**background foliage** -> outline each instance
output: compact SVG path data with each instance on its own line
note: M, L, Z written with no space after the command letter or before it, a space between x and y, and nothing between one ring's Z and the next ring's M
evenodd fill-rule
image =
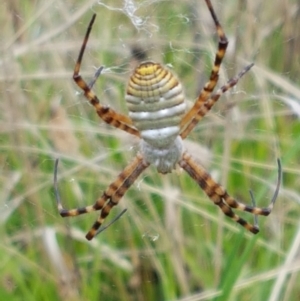
M133 186L108 219L114 218L124 208L128 209L124 216L90 243L83 238L98 214L85 215L72 219L62 219L57 212L52 183L55 158L60 157L59 174L60 192L65 205L70 208L91 204L132 158L137 149L137 142L128 135L103 124L71 79L75 61L88 23L94 11L98 14L82 67L82 73L87 80L91 80L97 67L105 64L105 71L94 87L102 102L125 113L124 86L136 62L133 54L144 50L147 58L170 65L180 78L186 90L187 100L191 104L208 77L217 45L213 23L203 0L159 1L152 0L134 1L35 1L5 0L1 2L0 19L1 28L0 65L0 130L1 196L0 225L0 300L9 300L213 300L300 300L300 256L299 138L300 94L299 78L300 16L300 2L295 0L255 1L232 0L220 1L212 0L230 43L220 78L221 85L250 62L255 62L255 66L232 91L223 96L211 113L200 123L186 142L186 146L194 155L231 194L246 203L250 203L249 188L254 192L258 206L267 206L276 184L276 158L281 158L283 167L283 184L274 210L268 218L259 217L261 232L256 236L247 233L218 210L188 176L180 171L165 176L159 175L151 167ZM252 215L240 214L252 222Z

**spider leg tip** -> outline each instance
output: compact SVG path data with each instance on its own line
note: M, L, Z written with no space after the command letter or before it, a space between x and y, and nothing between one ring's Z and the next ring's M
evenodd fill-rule
M91 229L86 235L85 238L88 240L92 240L95 236L97 233L93 230L95 229Z
M247 69L249 70L255 65L252 61L252 63L248 65Z
M278 196L281 184L282 178L282 168L281 161L278 157L277 159L278 169L278 176L276 188L274 193L273 197L269 206L271 209L271 211L275 203Z
M59 161L58 157L55 161L54 174L53 182L54 186L54 191L57 203L58 205L60 202L60 198L58 190L57 176L58 166Z
M281 174L282 170L281 159L279 158L277 158L278 172L281 176Z
M91 241L93 239L94 235L92 233L88 232L85 237L86 237L87 240Z
M56 158L55 161L55 173L57 173L57 170L59 162L59 158Z

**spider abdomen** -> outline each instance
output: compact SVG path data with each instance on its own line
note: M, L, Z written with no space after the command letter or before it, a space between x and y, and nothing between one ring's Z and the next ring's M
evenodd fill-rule
M148 61L140 64L135 70L129 81L125 98L129 109L129 115L135 126L141 132L141 138L154 147L165 148L171 145L179 134L180 128L180 121L186 109L185 99L182 86L176 77L167 69L160 64Z

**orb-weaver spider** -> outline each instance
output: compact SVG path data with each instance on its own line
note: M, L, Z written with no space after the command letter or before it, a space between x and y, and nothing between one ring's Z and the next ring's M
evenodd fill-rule
M170 173L178 165L186 171L198 184L215 204L220 207L223 213L241 225L254 234L259 232L256 215L269 215L277 198L281 181L281 167L280 160L278 160L278 180L274 195L268 207L264 208L256 207L252 193L251 192L252 206L246 205L234 199L227 192L220 184L216 183L203 167L196 162L183 147L182 142L218 100L222 94L237 84L239 80L254 64L249 64L235 77L231 79L214 93L213 92L219 77L219 70L227 48L228 41L215 13L210 0L205 0L217 30L219 41L214 63L209 80L204 86L192 108L186 112L185 98L181 83L169 70L160 64L150 61L142 62L134 71L128 82L125 99L129 110L129 116L118 113L107 106L102 105L92 90L92 86L101 73L102 67L98 70L92 83L88 85L80 75L80 69L83 56L96 15L94 14L89 24L74 70L73 78L76 83L83 91L85 96L94 107L98 115L104 122L140 138L140 151L129 165L120 173L115 181L111 183L102 195L93 205L69 210L63 208L59 195L57 185L57 170L58 160L56 160L54 177L55 191L59 213L62 217L75 216L101 209L100 215L86 236L89 241L96 235L112 207L118 204L121 198L142 172L151 164L155 166L158 172L163 174ZM253 225L236 215L232 209L250 212L255 216Z

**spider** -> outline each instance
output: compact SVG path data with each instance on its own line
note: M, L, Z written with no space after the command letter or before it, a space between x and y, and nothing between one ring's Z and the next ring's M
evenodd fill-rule
M140 150L133 160L108 187L93 205L68 210L63 207L59 194L57 184L57 174L58 158L55 163L54 184L58 210L62 217L76 216L94 211L101 210L100 215L86 236L89 241L104 229L102 224L112 208L117 205L125 193L145 169L151 164L155 166L158 172L163 174L170 173L178 165L189 174L212 201L215 205L219 206L224 214L254 234L259 232L257 220L257 215L268 216L271 212L279 192L281 180L281 164L278 158L278 179L275 191L270 203L267 208L260 208L256 206L251 190L250 192L252 206L244 204L231 197L221 185L215 182L202 166L197 163L183 146L182 142L219 99L222 94L237 84L240 78L251 69L253 63L249 64L236 76L231 79L214 93L213 92L219 77L219 70L227 48L228 41L224 31L219 22L210 0L205 0L207 6L215 25L218 37L218 46L213 67L208 81L205 85L191 109L186 111L186 104L182 86L177 77L161 64L150 61L141 62L131 76L127 86L125 98L129 111L129 116L118 113L109 107L102 105L92 90L92 86L100 75L103 67L99 68L92 82L88 85L80 74L80 69L83 55L97 14L93 15L86 32L74 70L73 78L75 82L83 91L86 98L94 107L99 117L108 124L140 138ZM236 214L233 209L249 212L254 215L254 224L249 223Z

